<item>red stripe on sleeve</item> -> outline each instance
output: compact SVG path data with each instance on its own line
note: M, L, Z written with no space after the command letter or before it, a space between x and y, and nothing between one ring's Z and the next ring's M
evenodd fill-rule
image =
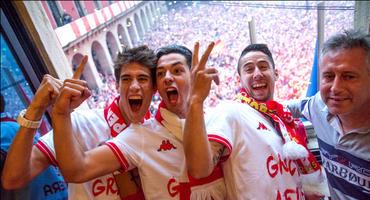
M120 150L116 145L117 144L115 144L111 142L106 142L105 145L107 145L113 152L119 161L124 171L127 171L129 166L129 165L126 159L123 154Z
M231 152L232 150L232 145L224 138L218 135L210 134L208 134L208 138L210 141L214 141L219 143L223 145Z
M55 157L54 156L50 150L47 145L40 140L39 140L36 145L37 148L48 158L52 165L57 166L58 166L58 164Z
M210 141L216 142L226 147L228 151L228 154L222 157L221 157L220 161L223 162L227 160L230 155L232 151L232 145L224 138L218 135L210 134L208 134L208 137L209 141Z

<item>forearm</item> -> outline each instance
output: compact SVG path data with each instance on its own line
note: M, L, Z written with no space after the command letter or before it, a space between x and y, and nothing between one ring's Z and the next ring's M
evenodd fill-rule
M50 164L47 159L37 148L33 146L34 137L37 129L35 129L20 127L9 149L3 171L2 176L2 181L4 188L9 189L14 189L22 187L25 185L46 168ZM41 119L45 110L34 108L30 106L25 114L25 118L33 121L37 121Z
M214 167L212 160L212 156L210 143L208 139L205 127L203 109L203 103L191 102L189 110L185 124L184 133L184 140L183 140L186 159L187 167L191 175L196 178L206 177L211 173Z
M301 109L302 104L303 103L301 102L305 100L292 100L285 102L286 106L292 114L294 118L297 118L304 117L302 113L302 107Z
M73 134L73 132L70 113L69 115L57 114L53 113L53 118L54 140L54 144L56 155L57 160L61 171L66 181L72 181L70 180L76 181L79 179L79 175L84 171L84 158L85 156L83 151L79 145Z

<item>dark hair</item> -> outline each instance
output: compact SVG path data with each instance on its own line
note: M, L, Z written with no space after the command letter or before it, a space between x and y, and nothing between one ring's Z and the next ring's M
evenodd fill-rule
M362 48L367 54L368 59L370 59L370 35L360 31L352 30L344 30L343 33L339 33L332 36L323 44L323 47L321 51L321 58L327 53L330 51L335 51L343 49Z
M138 63L144 66L149 68L151 72L151 76L153 85L155 85L156 81L156 68L157 60L153 50L149 49L146 45L136 47L132 48L125 48L118 54L116 59L114 63L114 72L116 80L118 84L120 79L121 68L130 63Z
M5 109L5 100L2 94L0 94L0 113L3 113Z
M187 65L191 68L192 58L192 52L186 47L181 45L173 44L171 45L169 45L159 48L156 53L157 59L158 59L163 56L172 53L177 53L182 55L185 57Z
M257 51L259 51L267 55L269 59L272 64L273 69L275 69L275 66L274 61L272 57L272 54L269 49L267 45L265 44L250 44L243 50L239 58L238 63L237 69L239 76L240 74L240 61L242 57L246 54L250 52Z

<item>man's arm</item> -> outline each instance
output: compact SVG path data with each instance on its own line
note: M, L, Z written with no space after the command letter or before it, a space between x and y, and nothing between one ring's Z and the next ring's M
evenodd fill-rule
M85 182L94 178L113 172L121 167L120 163L117 159L112 151L108 147L104 145L90 151L84 152L83 150L75 138L72 130L71 117L71 112L81 104L85 100L89 97L91 93L87 86L86 82L78 79L67 79L64 84L59 96L57 99L52 112L54 133L54 142L57 160L61 171L66 181L78 183Z
M187 165L190 174L195 178L200 178L208 176L213 170L223 152L223 146L210 143L207 136L204 119L203 108L203 104L210 91L212 80L218 83L218 78L217 71L213 68L205 68L206 62L215 43L210 44L198 64L198 58L199 44L196 42L194 49L192 63L193 82L192 89L189 101L189 107L184 129L184 138L183 142Z
M2 175L2 183L5 189L15 189L23 187L25 185L50 165L49 159L37 148L33 144L35 134L37 129L27 128L21 126L9 149ZM34 121L40 121L46 110L53 102L59 93L59 89L63 83L57 79L56 79L49 75L45 75L24 117L29 120Z
M292 100L285 102L286 107L289 109L292 114L294 118L299 118L303 117L309 120L310 116L309 115L308 109L309 103L315 96L311 97L307 97L297 100Z

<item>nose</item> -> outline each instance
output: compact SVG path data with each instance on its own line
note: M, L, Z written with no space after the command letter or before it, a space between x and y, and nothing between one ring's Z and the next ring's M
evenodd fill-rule
M165 83L166 85L170 85L174 80L173 81L173 77L170 71L166 71L165 78L164 76Z
M258 78L263 76L262 72L261 71L258 67L255 67L254 71L253 72L253 78Z
M340 77L336 76L335 77L332 84L331 89L331 90L334 94L340 92L342 89L343 84L341 80L340 81Z
M135 79L131 82L130 89L131 91L135 92L139 90L140 88L140 87L139 83L137 79Z

